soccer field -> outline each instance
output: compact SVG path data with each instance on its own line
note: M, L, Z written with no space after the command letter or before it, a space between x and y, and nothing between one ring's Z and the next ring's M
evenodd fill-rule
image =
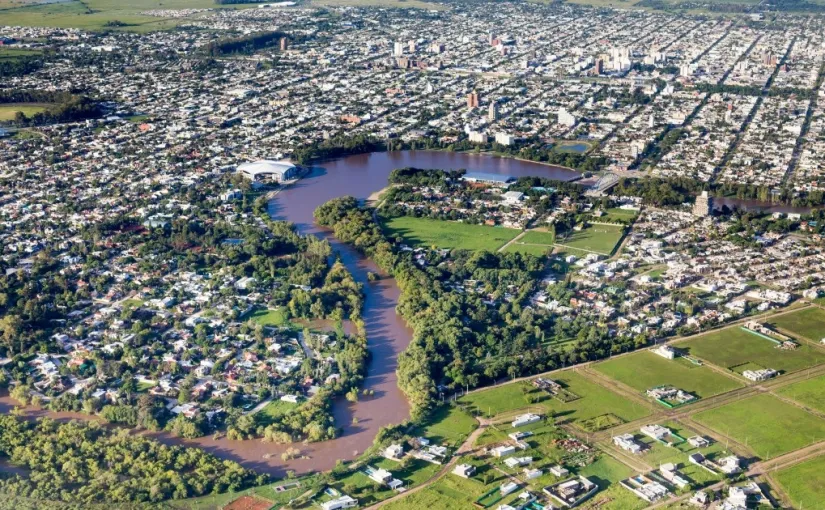
M521 232L515 229L463 223L405 216L382 220L382 227L389 238L401 237L408 245L426 247L434 246L438 248L455 249L495 251L514 238Z
M688 350L689 354L696 356L716 365L741 373L740 367L755 368L770 368L784 372L793 372L825 362L825 351L804 342L796 350L782 350L777 348L777 344L760 337L737 326L726 329L704 335L683 343L679 343L678 347Z
M574 232L567 237L555 240L559 244L568 247L589 252L593 252L604 255L610 255L621 240L624 234L624 228L616 226L598 224L600 225L592 225L580 231Z
M825 421L797 407L768 394L762 394L696 414L693 418L698 422L734 439L752 450L762 459L769 459L801 448L825 438Z
M594 369L610 377L642 392L658 386L669 385L688 392L701 398L705 398L732 390L742 386L742 384L733 379L720 374L705 366L693 365L686 361L668 360L646 350L629 355L616 358L594 365Z

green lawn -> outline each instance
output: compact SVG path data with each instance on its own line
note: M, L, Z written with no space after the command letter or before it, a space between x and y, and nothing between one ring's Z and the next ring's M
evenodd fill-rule
M825 456L820 456L787 468L774 473L773 477L785 491L795 508L803 508L810 509L821 508L825 499Z
M771 319L770 323L775 326L814 341L818 342L825 337L825 311L817 307L810 307L795 312L782 315Z
M436 410L430 417L425 424L416 430L415 434L420 435L429 439L435 443L449 445L454 447L461 444L478 425L478 422L470 415L463 411L459 408L451 405L444 405Z
M408 245L428 247L433 246L438 248L495 251L518 235L520 231L516 229L460 223L456 222L403 216L394 218L383 219L382 226L389 238L401 237Z
M596 219L593 221L613 222L617 221L632 222L638 215L640 211L617 208L610 208L604 211L606 215Z
M735 389L744 385L735 380L715 372L710 368L673 360L668 360L646 350L595 364L594 369L610 377L642 392L655 387L665 385L670 385L691 393L701 398L705 398Z
M31 116L37 113L45 111L49 104L33 103L10 103L8 104L0 104L0 121L7 121L14 120L17 112L21 112L27 116Z
M622 227L607 225L592 225L580 231L574 231L567 236L556 240L558 244L571 248L588 252L593 252L605 255L610 255L621 240L624 234L624 228Z
M270 402L255 415L258 422L264 425L272 423L274 419L286 414L297 408L301 404L296 404L288 402L282 401L278 399Z
M517 383L504 385L480 392L471 394L459 399L460 403L465 404L484 415L493 416L508 412L530 409L543 413L552 412L558 421L567 421L578 422L608 414L612 414L626 422L638 419L651 414L651 409L629 400L607 389L602 387L576 372L568 370L552 377L581 398L566 403L551 397L546 393L535 388L529 383ZM533 403L528 403L528 398L532 399Z
M809 379L806 379L782 388L777 392L783 396L789 398L810 408L825 413L825 376L820 376Z
M620 486L618 482L635 474L633 470L608 455L603 454L592 464L578 470L578 474L585 476L599 486L600 491L578 508L585 509L614 510L633 510L646 508L647 504L629 491Z
M545 255L553 250L553 245L555 241L555 236L552 232L534 231L528 231L520 238L508 247L505 251L510 252L516 252L539 256Z
M283 309L257 309L248 315L245 319L251 319L264 326L284 326L288 321Z
M825 438L825 421L797 407L768 394L762 394L696 414L693 419L723 434L728 435L751 449L762 459L769 459L798 449Z
M686 342L678 344L679 347L688 350L691 355L696 356L714 364L741 373L743 368L771 368L785 372L792 372L825 362L825 351L804 342L796 350L785 350L777 349L774 343L736 326L701 336Z

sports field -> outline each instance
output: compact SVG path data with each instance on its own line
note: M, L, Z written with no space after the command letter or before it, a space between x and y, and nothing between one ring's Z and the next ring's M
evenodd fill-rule
M809 408L825 413L825 376L813 377L815 378L806 379L784 387L777 391L783 396L791 399Z
M519 230L506 228L421 218L403 216L383 220L382 225L389 238L401 237L408 245L427 247L434 246L438 248L495 251L519 234Z
M778 482L790 499L794 508L820 508L825 500L825 456L820 456L781 470L773 474L773 478Z
M616 246L621 240L624 234L624 227L608 225L592 225L580 231L574 232L568 236L556 240L556 242L564 247L569 247L574 249L606 255L610 255Z
M458 400L462 404L466 404L486 416L494 416L513 411L530 409L534 412L553 412L558 419L576 423L609 414L613 415L626 422L635 420L651 414L651 410L642 405L627 399L593 382L584 376L573 371L566 371L551 378L560 383L580 398L569 402L563 402L534 387L529 383L517 383L504 385L468 395Z
M552 232L534 231L536 230L528 231L505 249L508 252L517 252L540 256L544 255L552 251L555 240L555 236Z
M14 120L17 112L21 112L27 116L30 116L46 110L49 105L47 104L33 103L11 103L7 104L0 104L0 122Z
M616 358L593 365L596 370L614 379L642 392L655 387L665 385L670 385L688 392L701 398L705 398L732 390L742 386L742 384L705 366L697 366L683 360L668 360L647 350Z
M768 394L761 394L696 414L692 418L722 434L729 436L752 450L762 459L769 459L798 449L825 438L825 421L797 407Z
M771 368L784 372L792 372L825 362L825 351L804 342L796 350L783 350L776 348L777 344L739 327L735 326L704 335L683 343L678 343L679 347L688 350L691 355L696 356L716 365L740 373L745 369Z
M776 327L780 328L814 341L818 342L825 337L825 311L818 307L810 307L793 313L782 315L771 320L770 323Z

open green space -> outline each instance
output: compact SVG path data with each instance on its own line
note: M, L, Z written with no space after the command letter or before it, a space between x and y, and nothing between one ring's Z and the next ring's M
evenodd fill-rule
M639 211L635 210L623 209L615 207L604 210L605 215L595 219L594 221L607 222L631 222L637 218Z
M406 216L391 218L382 219L382 225L389 238L401 237L408 245L427 247L434 246L438 248L495 251L520 233L520 230L483 225L479 225Z
M642 392L658 386L669 385L690 393L701 398L705 398L732 390L742 386L742 384L731 378L718 373L707 367L667 359L646 350L599 363L593 366L597 371Z
M825 454L773 473L773 477L789 497L794 508L820 508L825 500Z
M783 329L792 333L817 342L825 338L825 311L818 307L809 307L798 311L782 315L771 319L770 322L773 326Z
M585 476L590 480L598 485L600 490L591 498L577 508L607 510L635 510L644 508L648 505L629 491L619 485L620 481L636 474L633 470L610 456L603 454L593 463L578 470L577 474Z
M560 245L578 250L606 255L610 255L624 236L624 228L620 226L606 225L591 225L579 231L574 231L562 238L557 239L556 243Z
M752 450L762 459L769 459L798 449L825 438L825 421L809 413L794 405L785 402L769 394L760 394L749 398L741 400L710 410L697 413L693 418L698 422L734 439Z
M551 232L532 230L526 232L523 236L519 238L505 249L506 252L516 252L538 256L542 256L552 252L555 239L555 235Z
M274 326L276 327L285 325L288 321L283 309L257 309L250 313L245 319L251 319L264 326Z
M425 424L416 430L415 434L428 438L434 443L456 447L462 443L477 427L478 423L473 417L456 406L448 405L444 405L433 412Z
M784 387L778 390L778 394L791 399L809 408L825 413L825 376L821 376L803 380Z
M314 488L319 488L319 475L309 475L292 480L276 481L272 483L239 492L228 492L203 497L169 501L165 507L182 510L213 510L224 507L241 496L247 495L262 498L272 502L275 509L287 504L293 499ZM299 486L280 491L276 490L279 486L291 484L298 482Z
M20 58L32 57L42 55L42 51L37 49L25 48L20 48L5 46L0 46L0 61L7 60L12 60Z
M38 103L9 103L5 104L0 104L0 121L10 121L15 119L17 112L21 112L27 116L31 116L37 113L45 111L45 109L51 105Z
M11 5L0 11L3 24L27 26L44 26L64 28L77 28L91 30L116 29L144 32L172 28L186 19L165 19L160 17L143 15L145 11L157 9L222 8L255 8L256 4L250 4L217 6L213 0L135 0L128 2L117 0L70 0L65 2L49 3L34 3ZM112 26L112 22L120 22L124 26Z
M703 359L718 366L730 369L738 373L746 369L770 368L784 372L792 372L825 362L825 352L805 342L801 343L797 349L791 350L778 349L777 344L739 327L735 326L697 337L677 345L692 355Z
M276 399L270 402L255 415L257 421L263 425L267 425L271 423L276 419L288 413L297 408L301 404L297 404Z
M638 419L650 414L651 410L645 406L625 398L595 383L578 373L569 370L551 377L581 398L568 402L563 402L525 382L504 385L468 395L458 400L462 405L466 405L469 409L488 416L496 416L505 413L528 409L540 413L553 413L557 421L572 422L577 423L610 414L626 422Z

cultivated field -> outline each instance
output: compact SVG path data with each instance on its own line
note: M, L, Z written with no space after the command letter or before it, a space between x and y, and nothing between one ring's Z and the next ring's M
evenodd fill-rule
M382 225L389 238L401 237L408 245L428 247L433 246L440 248L495 251L520 233L519 230L492 226L468 224L449 221L404 216L382 220Z
M707 367L694 365L684 360L668 360L649 351L645 350L626 356L616 358L594 365L595 370L642 392L655 387L665 385L670 385L688 392L701 398L705 398L732 390L742 386L742 384L731 378L718 373Z
M825 351L804 342L795 350L780 350L775 343L735 326L701 336L683 343L679 343L677 347L687 349L690 355L696 356L716 365L740 373L742 369L771 368L784 372L793 372L825 362Z
M769 459L806 446L814 442L825 439L825 421L793 405L767 394L762 394L696 414L693 419L715 430L721 434L729 436L752 450L762 459Z
M772 325L808 339L818 342L825 337L825 311L817 307L810 307L799 311L783 315L775 318L770 321Z

